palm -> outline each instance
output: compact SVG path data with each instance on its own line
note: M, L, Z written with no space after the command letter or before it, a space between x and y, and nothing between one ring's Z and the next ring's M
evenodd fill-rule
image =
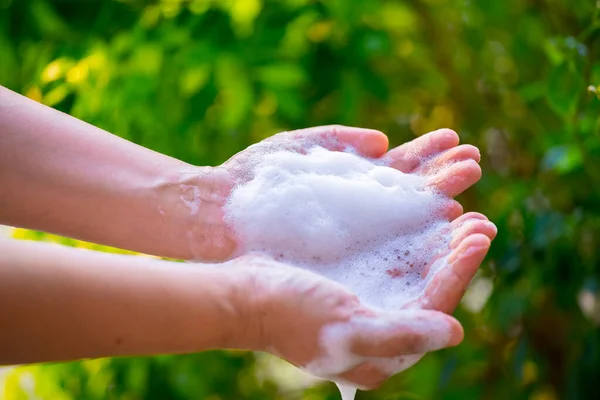
M228 177L224 186L228 196L233 185L252 179L256 159L272 151L289 150L302 152L303 141L321 144L323 137L335 137L337 141L327 143L330 150L340 150L343 144L350 144L367 157L384 159L388 165L405 173L420 175L427 183L427 190L438 191L451 198L463 192L480 179L479 152L475 147L466 145L458 146L458 137L453 131L443 130L430 133L386 153L388 140L379 132L354 128L334 127L323 127L279 134L235 156L222 166ZM454 309L486 253L496 232L495 226L479 213L462 214L462 208L457 202L450 200L437 211L446 216L449 222L444 233L445 238L439 243L439 237L435 235L424 239L443 249L435 260L425 260L426 267L421 276L425 289L409 303L397 306L404 309L427 309L450 312ZM267 320L264 331L272 334L274 338L288 337L294 333L304 332L303 336L316 336L321 326L327 322L346 319L355 312L364 313L366 309L353 295L333 282L323 278L315 279L291 271L285 265L259 258L249 264L266 264L277 277L270 276L267 292L279 287L288 295L269 295L278 299L278 307L262 314ZM273 338L271 350L300 365L319 351L314 342L305 347L299 347L297 342L278 342ZM376 386L386 375L370 362L366 362L342 376L353 381L360 381L362 377L369 376L373 383L367 386ZM295 317L304 312L313 316L312 326ZM406 354L418 354L405 360L405 368L419 359L419 351L415 350ZM245 243L240 243L239 235L230 232L238 251L244 248ZM324 306L333 302L337 304L336 312L344 311L336 316L327 313L333 308ZM282 285L273 285L273 281L279 281ZM281 299L289 299L289 304ZM436 260L434 269L430 268ZM392 273L389 279L395 279Z
M318 144L332 150L339 150L349 144L364 156L383 159L390 166L406 174L418 175L426 182L427 190L440 192L449 198L456 196L478 181L481 175L479 164L479 151L475 147L467 145L458 146L458 136L451 130L441 130L430 133L387 152L387 138L379 132L367 129L327 126L278 134L236 155L223 165L231 179L230 187L236 184L243 183L253 178L253 166L268 153L283 150L303 152L307 145ZM410 305L419 307L450 311L456 306L474 273L485 255L496 232L494 225L479 213L462 214L462 209L457 202L450 200L435 212L446 216L450 222L444 237L452 236L449 247L434 235L424 239L435 247L447 246L441 251L440 260L436 264L435 275L424 273L420 276L427 285L421 296ZM246 243L240 243L240 236L236 235L238 248L243 248ZM422 263L430 266L434 260L420 259ZM390 266L390 279L394 278L394 267ZM373 288L379 284L384 282L373 282ZM310 252L310 246L302 251ZM329 276L337 281L336 276ZM408 249L398 249L402 252Z
M244 334L248 337L243 342L249 343L252 349L270 352L283 358L317 376L349 382L364 388L378 387L391 374L407 368L417 362L423 353L458 344L462 340L463 334L460 324L453 318L439 311L414 309L387 312L367 307L347 288L331 280L314 273L277 262L266 256L253 254L239 257L226 263L229 268L238 269L236 274L242 278L250 276L252 283L252 297L244 300L253 310ZM339 353L331 352L331 345L345 343L345 354L352 354L351 363L339 362ZM336 334L328 341L323 334L324 329L333 327ZM392 372L385 366L390 360L394 363Z
M268 138L236 154L223 164L200 176L194 171L191 176L186 176L183 181L188 183L189 191L196 191L195 185L200 187L201 206L203 210L190 233L190 240L193 240L194 257L195 261L226 261L240 255L239 249L243 247L238 236L225 221L224 208L233 188L237 185L251 179L257 161L270 152L284 150L301 152L305 143L319 143L326 141L330 150L339 150L345 145L350 145L360 150L365 156L377 157L387 150L387 138L378 131L356 128L325 126L281 133ZM198 194L189 193L190 198ZM181 198L187 197L185 192Z
M415 174L425 178L430 189L438 191L449 197L455 197L478 181L481 175L479 164L479 151L471 145L458 145L458 136L450 130L441 130L430 133L387 152L387 138L378 131L356 128L326 126L282 133L267 139L239 153L215 170L214 187L221 200L217 203L221 206L225 203L233 187L252 178L253 167L266 153L282 150L301 151L305 142L325 145L331 150L339 150L345 145L351 145L363 155L373 158L382 158L392 167L408 174ZM496 233L496 227L480 213L467 213L463 215L461 206L456 201L451 201L438 210L448 217L451 240L450 244L440 256L443 260L436 264L437 268L433 277L423 274L422 278L427 280L427 285L421 296L409 305L450 312L455 308L486 253ZM202 234L213 239L207 240L198 253L201 259L223 260L238 256L244 244L222 217L222 209L214 214L219 214ZM226 243L220 247L214 243ZM438 238L430 237L432 243ZM435 260L425 260L430 264Z

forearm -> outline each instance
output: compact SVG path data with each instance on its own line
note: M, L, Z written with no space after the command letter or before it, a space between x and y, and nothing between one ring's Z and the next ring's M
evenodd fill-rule
M9 364L67 360L107 356L182 353L225 347L244 347L244 342L239 340L239 332L243 330L244 317L238 299L245 287L242 275L229 273L227 269L205 266L195 266L141 257L100 253L40 243L19 241L0 241L0 364Z
M166 257L185 259L194 258L193 239L190 232L197 221L192 221L191 214L184 200L202 190L202 182L210 168L198 168L142 147L94 127L84 122L25 98L0 86L0 223L15 226L45 231L103 244Z

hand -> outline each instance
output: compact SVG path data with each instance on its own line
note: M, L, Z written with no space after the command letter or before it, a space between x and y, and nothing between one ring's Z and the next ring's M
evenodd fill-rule
M223 208L234 185L245 181L251 176L253 167L261 157L271 152L281 150L302 151L309 145L318 144L333 151L340 150L347 146L351 146L361 155L376 159L384 154L388 146L388 138L382 133L375 130L338 126L324 126L280 133L249 147L231 158L221 166L213 168L198 168L185 171L178 180L178 192L171 196L175 204L166 206L170 209L177 209L176 215L189 215L188 237L195 261L224 261L231 258L240 244L235 234L224 221Z
M439 211L451 221L448 234L452 237L447 251L441 254L426 267L423 278L429 281L422 295L406 307L416 307L441 311L451 313L455 309L484 258L497 232L495 225L482 214L474 212L463 214L461 205L455 201L445 205L445 209ZM468 145L458 146L459 140L457 133L447 129L442 129L425 135L390 151L384 157L391 166L405 173L417 174L428 177L429 185L434 189L450 197L458 196L481 178L481 170L479 166L480 154L476 147ZM436 274L429 278L426 272L436 262Z
M188 192L183 194L190 201L199 193L205 210L197 215L203 220L193 223L190 233L191 244L195 249L196 258L200 260L225 260L230 258L240 244L235 235L223 220L223 207L234 184L247 178L252 171L252 165L269 151L285 149L301 151L306 143L326 145L330 150L339 150L345 145L353 146L360 154L373 158L382 158L392 167L406 173L426 176L430 187L452 198L460 194L478 181L481 175L479 150L475 146L459 145L458 135L451 130L443 129L424 135L412 141L386 152L388 145L387 137L379 131L339 126L325 126L281 133L252 146L236 155L221 166L201 173L204 190L197 190L193 182L199 174L194 173L188 174ZM424 293L413 306L450 312L456 307L474 274L485 256L496 233L496 228L484 215L477 213L462 214L462 207L455 201L446 203L441 211L452 222L450 234L453 238L447 251L443 256L446 267L440 268L430 281Z
M451 240L447 251L443 253L426 268L423 278L429 280L422 294L412 302L406 305L405 309L414 307L441 311L450 314L457 307L479 267L484 259L497 232L495 225L486 218L483 214L472 212L462 215L451 222L450 227ZM427 276L427 272L435 262L436 268L435 272L428 272L434 276Z
M426 352L456 345L463 339L462 327L454 318L437 311L415 309L395 312L385 312L372 309L362 305L358 298L342 285L308 271L288 266L262 256L248 255L228 262L223 266L238 276L247 276L251 284L244 285L250 290L238 299L245 304L247 318L243 329L238 330L245 335L241 342L246 348L273 353L320 377L368 389L377 387L393 374L412 365ZM340 355L342 345L346 343L348 352ZM344 359L349 353L352 358L344 363ZM332 338L327 341L327 334Z
M409 308L426 308L449 312L456 306L474 273L485 255L496 232L496 227L481 214L471 213L459 217L462 212L460 205L454 201L448 201L438 211L453 221L449 226L447 234L452 236L449 248L439 256L443 259L431 260L430 266L436 261L436 274L431 278L427 276L427 268L422 277L428 281L425 291L412 303L404 306L400 315L406 316ZM436 190L451 198L459 194L477 181L482 173L478 165L479 151L472 146L458 146L458 137L453 131L441 130L429 134L391 151L383 156L387 164L406 173L424 176L431 190ZM357 382L355 375L362 377L369 376L371 380L367 387L375 386L391 373L374 360L363 357L360 367L356 367L352 370L338 373L337 378ZM414 353L419 354L404 358L401 370L419 360L421 354L428 350L419 351L415 349ZM268 146L258 146L250 149L257 156L263 155L270 150ZM275 138L271 139L293 150L297 142L287 143ZM238 179L246 179L243 167L238 167ZM245 164L234 158L233 167ZM302 349L300 356L311 353ZM371 333L370 340L378 342ZM439 240L435 237L430 237L432 241ZM250 159L253 153L246 154ZM285 323L286 327L294 325ZM423 319L431 321L431 317Z

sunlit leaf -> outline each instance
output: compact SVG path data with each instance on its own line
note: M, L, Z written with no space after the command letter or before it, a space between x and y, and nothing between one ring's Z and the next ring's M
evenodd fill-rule
M208 80L211 72L209 66L198 66L198 67L189 69L182 74L180 80L180 89L182 94L186 97L188 97L196 93L204 87Z
M303 70L300 66L293 64L275 64L257 69L257 76L260 81L267 85L275 87L292 88L297 87L305 83L307 79Z
M163 50L156 44L150 43L137 47L134 51L131 61L131 67L135 70L143 73L147 75L156 75L161 67L163 59Z
M72 67L73 61L69 59L64 58L60 58L51 62L46 66L42 72L41 77L41 81L44 83L49 83L57 80L63 77L68 70Z
M51 90L43 96L43 103L49 106L53 106L56 105L66 98L71 92L69 86L63 84L63 85L58 86Z
M236 58L225 56L220 58L215 72L218 84L221 90L220 95L223 103L221 113L221 122L223 129L227 130L237 128L243 119L247 117L252 105L254 99L254 95L252 87L250 83L248 74Z

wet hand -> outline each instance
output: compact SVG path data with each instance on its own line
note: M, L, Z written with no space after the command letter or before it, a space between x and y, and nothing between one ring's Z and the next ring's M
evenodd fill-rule
M365 157L376 158L384 154L388 146L388 138L382 133L375 130L338 126L323 126L280 133L251 146L232 157L222 165L214 168L203 167L182 172L179 182L179 195L173 197L176 203L173 207L178 208L179 212L190 216L188 238L194 261L224 261L233 258L240 246L239 239L225 221L224 207L233 187L251 178L254 166L267 154L281 150L287 150L300 152L313 145L320 145L330 150L342 150L349 146Z
M249 255L227 262L224 266L248 278L249 291L243 300L247 311L241 341L249 348L274 354L320 377L368 389L377 387L393 374L416 363L423 353L456 345L463 339L463 331L458 321L442 312L419 309L389 312L372 309L361 303L357 297L342 285L311 272L279 263L263 256Z

